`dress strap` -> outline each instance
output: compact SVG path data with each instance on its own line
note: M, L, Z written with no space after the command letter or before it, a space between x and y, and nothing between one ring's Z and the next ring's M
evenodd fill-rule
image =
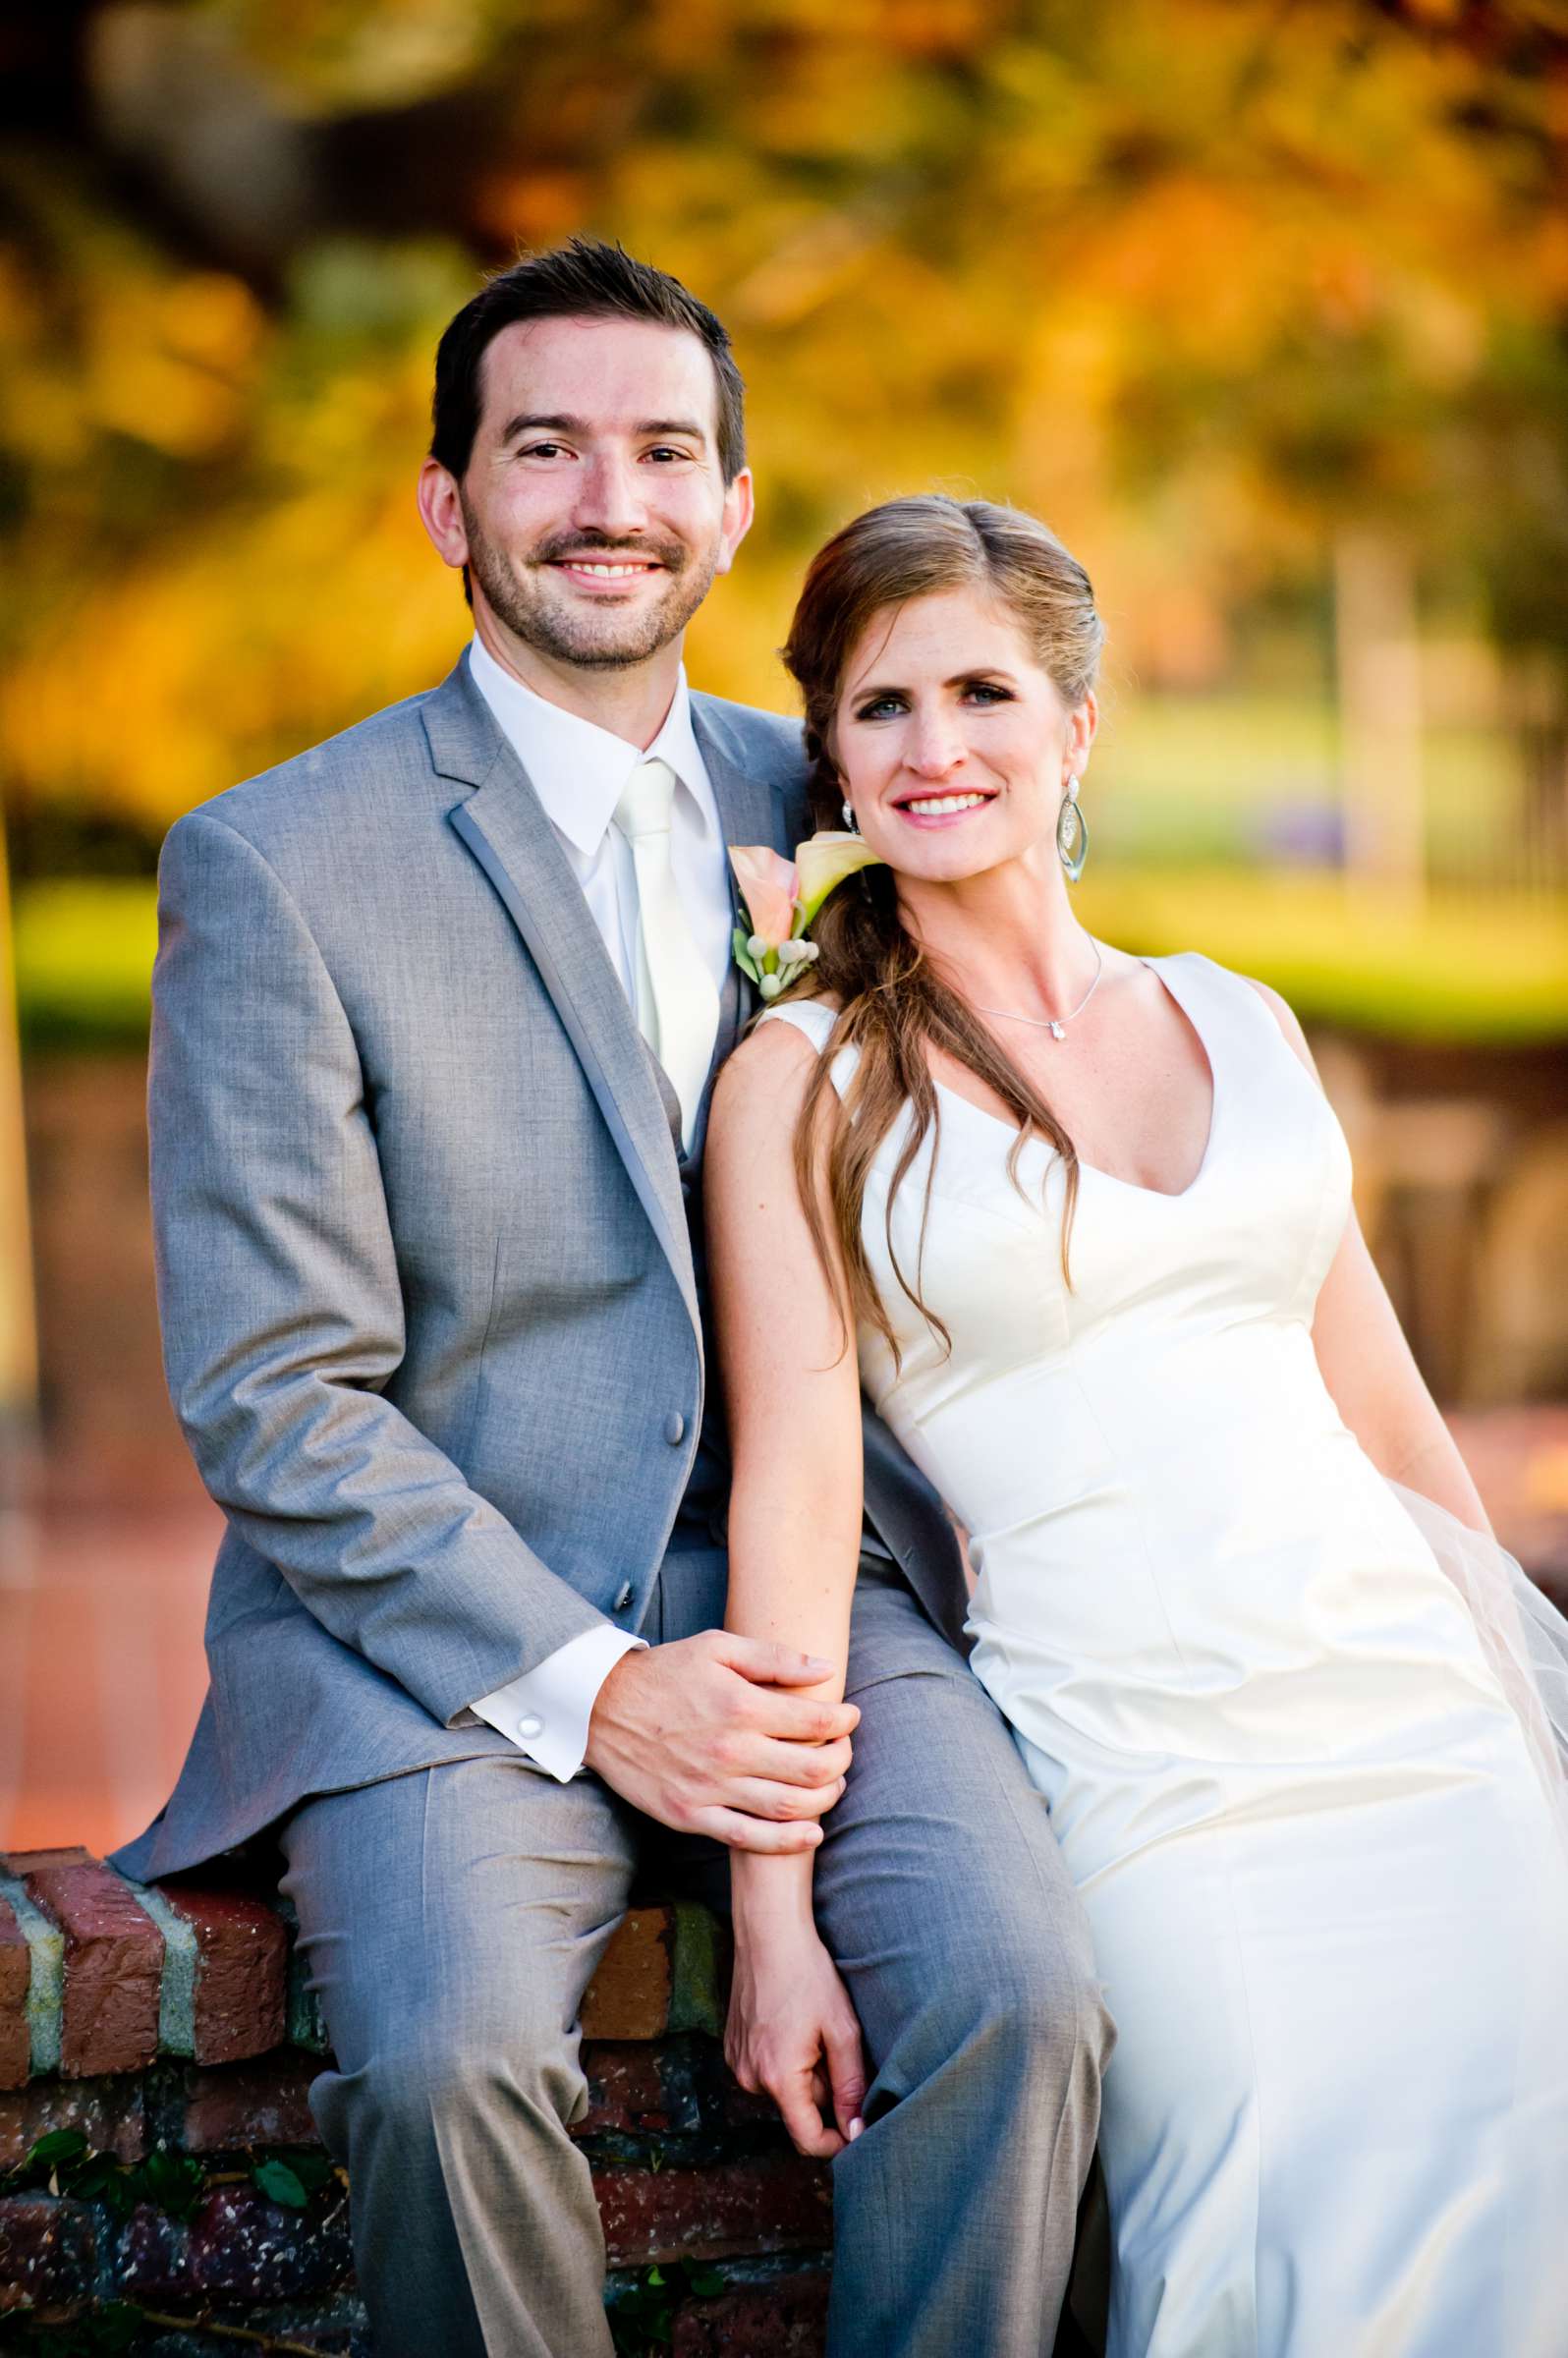
M1217 1099L1223 1085L1221 1066L1229 1078L1254 1079L1264 1073L1300 1073L1301 1068L1272 1011L1248 980L1199 951L1184 951L1142 960L1162 980L1188 1015L1208 1055Z
M758 1026L775 1021L787 1022L811 1039L820 1053L825 1050L837 1019L835 1011L818 1000L808 1000L769 1006L758 1020ZM833 1059L830 1077L839 1095L843 1095L859 1061L859 1048L847 1046L840 1049Z

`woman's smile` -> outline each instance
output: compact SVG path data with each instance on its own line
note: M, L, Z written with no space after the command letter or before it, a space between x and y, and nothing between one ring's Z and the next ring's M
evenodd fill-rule
M997 790L965 788L933 792L925 788L911 795L894 799L892 806L902 819L924 831L952 827L963 823L974 812L987 807L996 800Z

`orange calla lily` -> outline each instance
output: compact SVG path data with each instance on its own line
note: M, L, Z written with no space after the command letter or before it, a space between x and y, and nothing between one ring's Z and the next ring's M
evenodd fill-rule
M733 847L729 856L744 896L753 932L771 948L790 937L795 920L795 907L799 881L796 866L768 846Z

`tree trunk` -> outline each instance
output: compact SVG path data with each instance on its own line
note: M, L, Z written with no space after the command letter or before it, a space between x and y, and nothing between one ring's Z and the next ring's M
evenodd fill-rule
M1336 658L1340 718L1345 865L1351 882L1416 904L1426 891L1426 860L1420 650L1413 572L1409 554L1394 541L1357 529L1340 534L1335 550Z

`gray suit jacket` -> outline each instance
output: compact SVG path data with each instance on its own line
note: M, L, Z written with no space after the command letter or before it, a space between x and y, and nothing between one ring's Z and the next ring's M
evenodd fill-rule
M466 1709L602 1618L636 1630L658 1581L702 1423L704 1339L679 1169L657 1073L555 832L463 661L442 685L215 799L176 823L163 850L149 1096L157 1280L168 1384L203 1480L227 1517L205 1627L210 1685L179 1784L157 1820L113 1861L141 1879L196 1865L257 1833L306 1796L509 1745ZM792 846L806 828L799 730L777 717L698 696L694 719L729 841ZM930 1489L874 1419L868 1428L868 1515L941 1628L957 1637L964 1597L955 1540ZM722 1563L683 1620L699 1627L722 1610Z

